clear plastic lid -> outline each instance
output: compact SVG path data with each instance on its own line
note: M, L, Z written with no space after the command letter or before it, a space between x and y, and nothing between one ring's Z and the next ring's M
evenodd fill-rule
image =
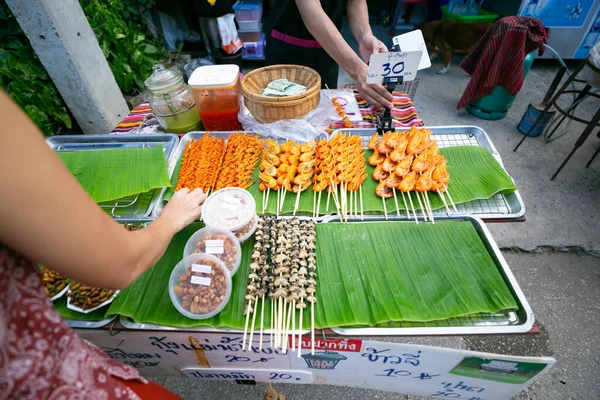
M206 225L210 227L215 227L229 230L233 232L247 225L256 214L256 207L255 200L249 192L243 189L231 187L219 190L210 195L206 200L203 207L203 219Z
M169 282L169 292L172 303L179 312L188 318L197 319L207 319L219 313L225 306L229 300L232 290L232 284L231 275L225 264L213 255L198 253L186 257L176 265L171 274Z
M155 92L168 90L175 87L179 85L183 82L183 76L181 72L172 69L166 68L161 64L157 64L153 66L153 73L144 83L146 87L150 90Z
M186 257L193 254L202 253L213 255L222 261L228 269L232 276L234 276L241 262L242 253L240 243L234 234L228 230L217 228L206 227L199 230L191 236L185 246L183 256Z

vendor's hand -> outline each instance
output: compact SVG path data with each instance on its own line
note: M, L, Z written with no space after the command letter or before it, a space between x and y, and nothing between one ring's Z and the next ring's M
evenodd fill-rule
M387 47L378 39L372 34L366 34L359 40L359 52L364 62L368 64L371 54L382 53L388 52Z
M391 109L393 106L391 102L392 100L392 95L380 84L366 84L368 66L361 62L362 65L359 66L357 70L356 76L353 77L357 84L357 89L362 98L372 105L378 108L386 107Z
M199 218L202 212L202 204L205 200L206 196L201 189L196 189L190 192L188 188L183 188L174 194L165 207L160 217L169 221L176 233Z

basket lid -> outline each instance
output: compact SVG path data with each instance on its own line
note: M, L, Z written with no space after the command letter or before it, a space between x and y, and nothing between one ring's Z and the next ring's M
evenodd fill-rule
M190 77L188 83L191 87L198 88L212 88L227 87L233 85L239 77L239 66L231 64L227 64L223 65L215 65L203 66L196 68Z

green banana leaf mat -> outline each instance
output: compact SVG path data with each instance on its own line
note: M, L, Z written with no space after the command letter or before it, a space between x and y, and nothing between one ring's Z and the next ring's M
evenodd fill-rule
M166 161L162 145L149 148L140 148L97 150L89 150L70 152L61 152L57 153L67 167L91 197L98 203L114 200L133 195L146 192L154 188L165 187L170 185Z
M392 321L427 321L444 319L475 313L493 313L502 310L516 310L518 306L494 263L470 222L440 222L433 224L416 224L408 222L334 223L317 225L317 303L315 307L315 327L320 328L336 326L372 325ZM118 314L140 322L179 327L211 326L217 328L244 328L245 295L253 238L242 246L243 256L240 267L233 279L233 293L227 305L216 317L204 320L192 320L181 315L172 305L168 291L168 282L173 267L181 260L184 246L190 236L204 225L196 222L175 236L161 260L128 288L122 291L108 309L106 316ZM270 314L270 301L265 304L265 327L269 326ZM303 327L310 328L310 315L308 307L304 314ZM260 314L254 326L259 326Z

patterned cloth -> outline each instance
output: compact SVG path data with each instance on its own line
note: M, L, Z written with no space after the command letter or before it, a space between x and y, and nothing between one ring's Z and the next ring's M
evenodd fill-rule
M396 129L405 128L415 126L423 126L423 121L419 118L413 103L409 96L405 92L396 91L392 93L393 98L392 103L394 107L391 111L392 121ZM379 111L373 106L367 103L360 95L356 89L353 89L361 114L363 122L353 122L352 128L376 128L377 124L377 115ZM345 122L337 121L331 123L326 133L332 133L334 130L347 128L344 123Z
M132 389L115 377L125 380L137 380L146 383L134 368L112 360L100 350L81 338L69 327L55 310L51 302L45 293L38 268L33 264L6 248L0 242L0 400L9 399L103 399L140 399Z
M140 126L144 120L146 116L152 113L149 103L142 103L133 109L128 116L121 121L111 132L111 134L128 133L132 130Z
M460 66L472 77L457 106L459 109L476 100L491 93L495 86L501 86L511 95L516 95L523 85L524 65L524 58L532 51L539 49L539 56L544 52L543 44L547 42L549 32L539 19L528 17L517 17L513 16L503 18L493 24L466 56L461 60Z

